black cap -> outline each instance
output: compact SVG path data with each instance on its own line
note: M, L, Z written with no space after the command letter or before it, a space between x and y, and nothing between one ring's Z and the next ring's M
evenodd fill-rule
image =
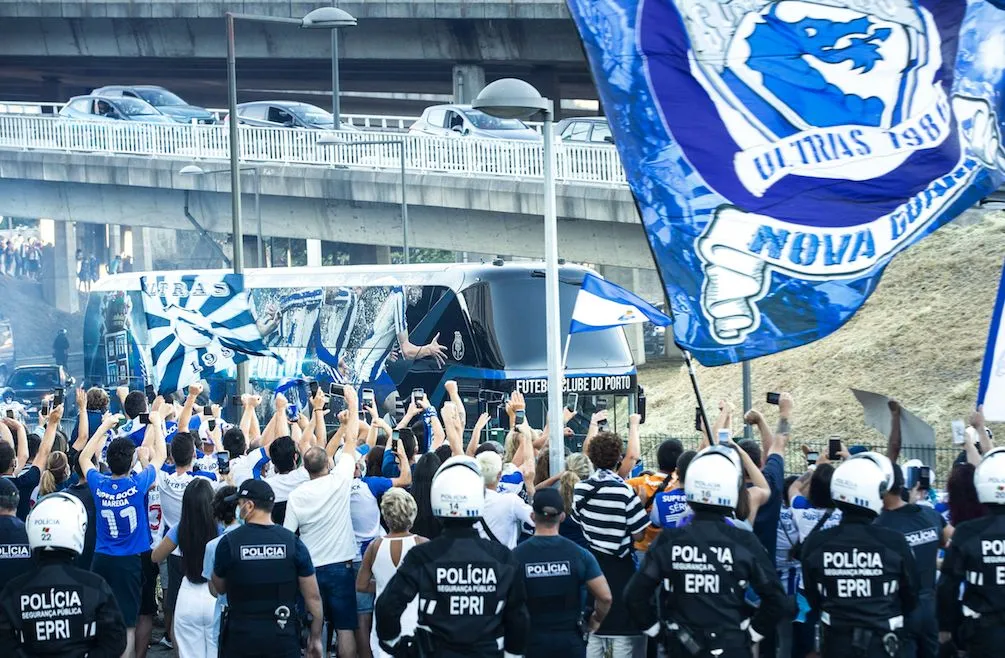
M235 502L240 499L247 499L257 503L270 503L274 502L274 493L270 485L262 480L254 479L247 479L238 487L236 492L223 499L227 502Z
M8 502L13 498L13 506L17 506L18 502L19 492L18 488L12 480L6 477L0 477L0 500L7 500Z
M564 512L564 501L559 491L553 488L546 488L537 490L534 496L532 508L535 514L554 517L559 515Z

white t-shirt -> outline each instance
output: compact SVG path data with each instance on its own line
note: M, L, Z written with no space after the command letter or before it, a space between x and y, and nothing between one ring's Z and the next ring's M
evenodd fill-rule
M267 453L264 448L258 448L245 455L233 457L230 462L230 469L233 483L239 487L241 483L248 479L261 479L262 468L270 461Z
M157 487L159 492L162 518L167 530L179 525L182 505L182 500L186 487L197 477L202 477L187 471L181 474L175 473L168 474L162 470L157 470Z
M289 498L291 492L298 487L311 479L305 469L302 466L287 473L277 473L266 477L265 480L272 488L275 498L276 503L286 502Z
M350 514L350 497L355 465L355 452L339 456L330 475L307 481L291 492L288 498L284 526L292 532L300 531L300 537L308 549L315 567L354 560L358 550Z
M516 547L522 524L534 525L531 514L532 508L523 501L518 495L511 493L501 494L495 491L486 490L484 506L482 517L485 523L491 530L499 542L511 549ZM475 524L482 537L489 538L481 524Z

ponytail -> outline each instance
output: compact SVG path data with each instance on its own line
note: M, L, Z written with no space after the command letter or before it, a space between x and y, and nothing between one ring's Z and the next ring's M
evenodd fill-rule
M50 454L47 461L46 469L41 476L39 488L39 495L44 496L56 492L61 484L68 478L68 460L66 454L60 451L55 451Z
M579 475L572 471L567 470L561 474L559 479L558 488L563 500L566 514L570 516L572 509L572 505L575 485L581 481Z

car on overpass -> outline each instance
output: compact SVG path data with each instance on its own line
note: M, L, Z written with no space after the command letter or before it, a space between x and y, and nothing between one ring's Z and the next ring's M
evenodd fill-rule
M556 124L554 132L561 141L569 143L598 144L613 144L613 138L608 121L605 117L575 117L564 119Z
M72 97L59 112L59 117L64 119L104 121L119 121L149 123L166 123L173 124L174 120L143 100L123 97L118 98L96 95Z
M307 103L291 101L254 101L237 105L237 114L241 124L262 127L281 127L319 130L332 129L334 122L333 114L321 108ZM360 130L342 120L341 125L342 130L357 132Z
M163 114L180 123L188 124L194 122L207 125L219 123L217 117L207 109L189 104L179 96L162 87L153 85L112 85L94 89L92 95L114 98L133 98L142 100L156 108Z
M410 133L443 137L466 136L479 138L530 141L540 141L540 134L518 119L504 119L491 116L468 105L437 105L426 108L418 119L409 128Z

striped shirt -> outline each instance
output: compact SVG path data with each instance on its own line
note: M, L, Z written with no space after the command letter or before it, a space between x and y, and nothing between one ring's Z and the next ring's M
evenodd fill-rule
M595 551L619 557L628 555L632 545L632 535L641 532L650 525L645 509L636 493L615 472L608 470L598 470L589 478L576 484L573 495L572 516L579 523L590 546Z

